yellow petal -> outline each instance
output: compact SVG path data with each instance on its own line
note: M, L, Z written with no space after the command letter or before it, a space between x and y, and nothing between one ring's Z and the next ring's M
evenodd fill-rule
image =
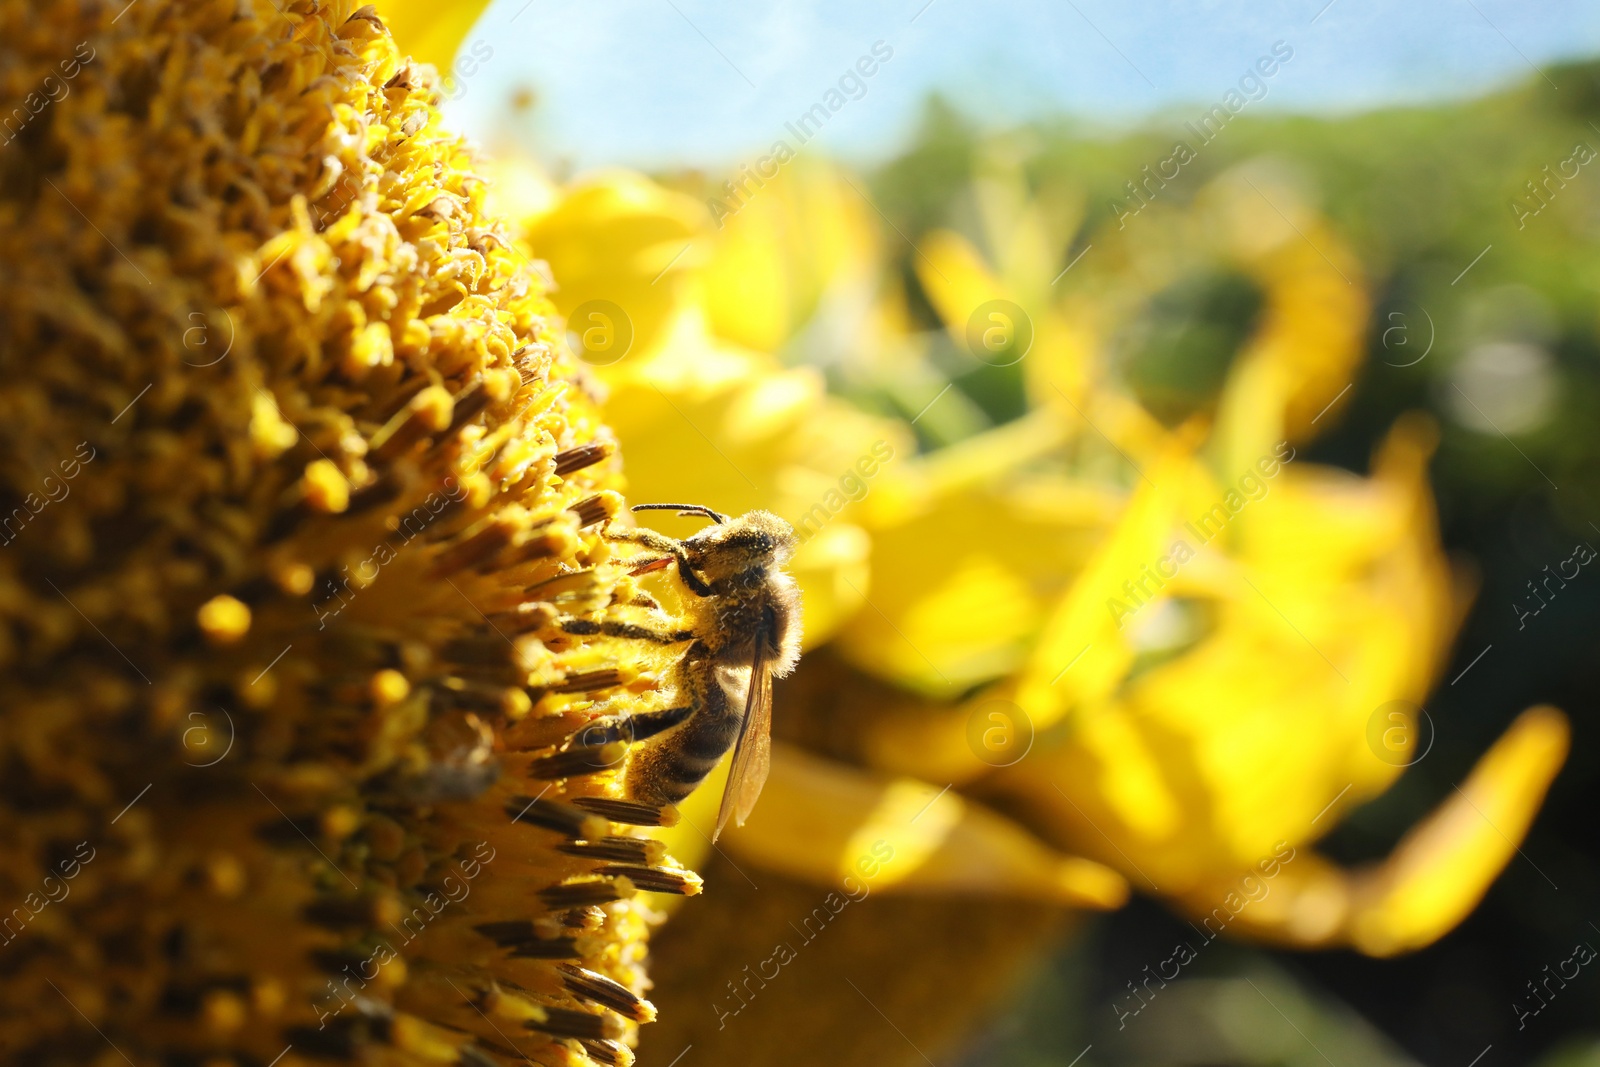
M620 170L599 173L568 190L552 209L528 223L525 238L532 252L547 261L559 286L552 296L562 313L571 316L593 302L604 301L615 307L605 311L631 333L631 343L618 359L633 360L662 340L684 294L680 288L702 256L709 219L703 206L687 196L670 191L636 173ZM590 361L608 367L612 354Z
M873 585L863 609L847 624L839 643L840 653L863 670L933 697L952 700L969 687L998 678L1020 667L1052 601L1063 591L1106 526L1105 501L1093 493L1044 494L1036 484L973 486L926 504L908 521L870 528L873 534ZM1060 508L1040 507L1041 499L1052 496Z
M1120 626L1137 603L1124 584L1139 580L1157 558L1169 556L1192 500L1204 500L1209 495L1205 475L1181 443L1176 441L1147 471L1114 532L1097 548L1091 561L1053 612L1032 652L1017 699L1039 729L1046 729L1076 703L1104 700L1127 673L1135 656Z
M1089 907L1116 907L1126 899L1127 886L1119 874L1095 863L1055 853L1013 823L949 790L912 778L883 776L816 757L790 746L774 744L772 770L761 800L748 824L726 835L726 846L736 859L854 893L862 890L1011 896Z
M1260 324L1236 359L1219 413L1220 450L1229 467L1247 461L1279 440L1303 441L1338 419L1338 406L1364 354L1366 322L1370 305L1359 261L1337 232L1300 200L1291 186L1260 173L1250 178L1239 168L1215 180L1199 197L1203 210L1215 217L1226 254L1261 286L1265 300Z
M1480 760L1466 782L1423 822L1407 834L1383 866L1356 879L1349 937L1354 946L1369 955L1391 955L1427 945L1458 924L1476 905L1505 865L1513 860L1549 786L1568 753L1570 732L1565 716L1552 707L1540 706L1525 711Z
M1204 465L1180 451L1146 469L1153 484L1139 488L1120 528L1067 593L1017 684L1015 698L1042 738L1027 760L996 772L985 786L1001 789L1053 845L1091 856L1181 897L1253 864L1280 839L1299 846L1335 824L1343 809L1313 823L1340 796L1346 806L1379 793L1401 772L1396 762L1374 759L1369 731L1375 712L1389 701L1421 701L1434 679L1457 618L1449 572L1438 546L1424 474L1432 438L1421 424L1403 422L1380 451L1371 479L1296 464L1278 472L1171 578L1129 600L1126 588L1178 538L1201 545L1185 521L1223 497ZM1137 609L1119 628L1106 601L1114 597ZM890 739L872 734L872 757L896 749ZM1049 727L1068 714L1064 730Z
M488 0L464 0L452 3L425 3L414 0L378 0L375 6L401 51L420 61L432 64L442 72L447 70L466 35L488 4Z
M1470 913L1507 863L1511 861L1568 749L1569 732L1565 716L1551 707L1536 707L1523 713L1480 761L1465 783L1402 840L1388 858L1376 866L1350 873L1308 849L1280 848L1275 862L1258 870L1218 874L1184 892L1181 905L1197 922L1228 927L1228 931L1298 948L1350 947L1372 956L1390 956L1424 947L1448 932ZM1216 907L1229 892L1251 896L1250 903L1231 918Z
M1179 905L1209 938L1225 933L1301 948L1344 947L1351 902L1351 880L1346 872L1311 849L1282 842L1262 852L1257 865L1218 872L1182 895Z
M994 275L977 250L967 239L951 231L937 230L923 237L919 244L920 254L914 259L919 281L956 344L964 348L969 320L981 305L992 300L1011 299L1011 294L999 278Z
M871 538L858 526L842 521L824 527L814 536L804 542L792 559L788 569L802 590L806 647L813 647L831 636L863 607L870 585Z
M711 213L720 221L705 274L705 304L715 334L764 351L777 351L788 337L812 316L827 293L876 285L877 257L876 223L865 200L837 170L819 160L803 157L784 164L775 177L763 181L745 170L732 197L725 188L711 190L715 201Z

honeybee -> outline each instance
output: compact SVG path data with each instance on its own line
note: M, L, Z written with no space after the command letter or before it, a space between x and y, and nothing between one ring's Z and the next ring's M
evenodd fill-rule
M755 804L770 769L771 679L788 675L798 662L801 631L799 591L783 568L797 544L792 526L772 513L758 509L733 519L700 505L646 504L632 507L632 511L673 510L684 516L703 516L713 523L681 542L647 528L607 530L611 539L639 544L650 552L626 561L635 576L673 566L689 595L684 597L687 627L668 631L616 621L599 627L608 633L690 645L676 669L679 706L636 714L585 741L586 745L618 738L651 742L632 751L623 781L631 799L657 805L680 802L702 782L731 746L735 752L712 838L714 842L730 818L742 826Z

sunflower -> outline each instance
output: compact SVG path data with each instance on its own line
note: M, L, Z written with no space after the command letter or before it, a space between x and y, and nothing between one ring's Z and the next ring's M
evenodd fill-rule
M6 438L4 548L0 555L0 894L0 1042L17 1062L372 1063L622 1063L653 1012L643 965L653 897L695 893L700 883L646 835L674 813L623 801L616 773L628 747L563 748L584 723L654 701L674 665L614 623L654 612L600 533L622 505L615 440L553 323L544 280L490 211L464 143L440 126L437 75L399 50L377 11L349 3L145 3L0 13L8 143L0 151L0 425Z

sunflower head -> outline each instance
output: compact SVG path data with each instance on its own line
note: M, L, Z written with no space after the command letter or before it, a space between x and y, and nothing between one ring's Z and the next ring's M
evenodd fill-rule
M641 599L600 533L622 505L614 441L553 332L542 277L488 210L467 149L440 126L436 75L402 55L370 6L242 4L71 6L37 19L14 8L0 14L3 98L18 109L0 157L0 433L6 437L0 558L0 897L8 908L0 948L0 1044L30 1063L79 1062L116 1051L137 1061L292 1063L343 1057L381 1063L627 1062L637 1026L654 1018L642 969L650 893L695 893L699 882L644 835L674 815L620 798L626 743L572 750L565 740L601 712L620 715L649 700L669 662L603 622Z

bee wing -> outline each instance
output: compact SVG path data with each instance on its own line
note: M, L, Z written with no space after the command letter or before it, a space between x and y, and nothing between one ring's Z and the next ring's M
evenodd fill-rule
M756 635L754 656L751 665L742 724L712 838L714 843L731 816L737 825L743 825L760 795L770 767L770 743L772 696L771 673L768 661L768 648L771 637L770 627L763 626Z

